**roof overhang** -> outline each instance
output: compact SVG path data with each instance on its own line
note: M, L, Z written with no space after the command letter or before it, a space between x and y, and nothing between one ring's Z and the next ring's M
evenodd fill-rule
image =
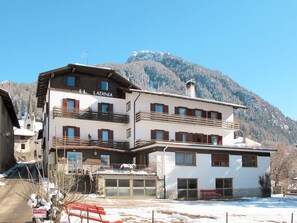
M11 99L8 93L9 92L3 91L5 90L0 89L0 96L2 97L4 105L6 108L11 120L14 127L20 128L19 122L18 121L17 116L14 109Z
M96 75L105 76L111 78L120 83L126 88L131 88L140 89L140 88L110 68L93 66L88 65L76 64L68 64L67 66L44 72L39 74L38 80L37 87L36 97L38 98L37 106L42 109L45 98L49 84L49 80L54 77L57 76L62 75L66 73L73 72L89 74Z
M134 152L149 150L157 147L162 148L165 150L170 149L168 148L175 149L179 149L177 148L183 149L187 149L195 151L196 150L202 150L219 151L217 150L224 151L240 152L261 153L266 153L268 154L276 152L276 150L267 148L258 148L227 146L212 145L204 144L195 144L185 143L165 142L157 141L141 146L132 148L131 151Z
M177 98L185 100L195 101L209 103L220 105L229 106L233 107L235 109L241 108L242 109L247 109L247 107L243 105L236 104L224 102L217 101L208 99L196 98L191 97L183 95L174 94L162 92L155 92L146 90L136 89L124 89L125 91L129 93L133 92L147 94L159 96L168 97Z

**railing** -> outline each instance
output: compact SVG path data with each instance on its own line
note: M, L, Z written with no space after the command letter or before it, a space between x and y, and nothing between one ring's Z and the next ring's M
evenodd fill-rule
M138 112L136 115L136 122L143 120L157 121L164 122L170 122L181 123L198 125L214 127L239 130L239 125L238 123L219 120L215 119L205 118L198 118L194 116L183 116L179 115L162 113L150 112Z
M168 141L162 140L164 141L159 141L162 142L178 143L184 143L193 144L202 145L200 144L207 145L214 145L221 146L223 145L210 143L204 142L186 142L171 140L172 141ZM135 147L148 145L153 144L157 141L159 140L142 140L140 139L135 142Z
M67 110L67 108L58 107L54 107L53 110L53 118L58 117L64 117L69 118L80 119L93 120L110 122L125 123L129 123L129 116L126 114L117 113L109 112L97 112L86 110Z
M54 147L61 146L83 146L87 149L95 146L100 147L104 147L116 149L128 150L129 148L129 142L125 141L105 140L100 139L96 140L90 139L83 139L79 137L53 137L53 145Z
M94 164L87 164L83 163L79 168L78 166L76 171L69 172L67 161L65 157L65 162L58 162L58 165L54 164L49 164L50 166L50 170L52 170L73 173L86 174L92 173L95 174L101 174L105 173L106 174L111 173L109 174L121 173L125 173L130 172L136 174L154 174L156 170L152 167L146 166L148 165L129 164L124 164L112 163L108 165L100 165L98 160L98 165ZM132 169L128 166L131 165Z

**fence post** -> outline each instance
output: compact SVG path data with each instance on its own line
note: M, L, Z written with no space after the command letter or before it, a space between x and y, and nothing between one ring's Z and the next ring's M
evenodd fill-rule
M294 213L292 213L291 216L291 223L293 223Z
M226 212L226 223L228 223L228 212Z
M152 210L152 223L154 223L154 210Z

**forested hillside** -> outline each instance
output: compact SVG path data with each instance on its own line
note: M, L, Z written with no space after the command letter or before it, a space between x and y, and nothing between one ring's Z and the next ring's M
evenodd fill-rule
M180 58L167 53L158 53L147 51L136 52L129 58L125 64L100 64L96 66L104 66L112 68L141 88L156 91L160 91L185 95L185 82L191 79L196 80L196 96L202 98L234 103L245 105L248 109L239 109L235 111L235 115L241 125L242 131L249 137L261 143L272 143L274 142L292 145L296 143L297 137L297 122L285 116L276 108L255 94L243 88L221 72L208 69L199 65L188 62ZM31 99L33 110L40 117L41 110L36 108L36 83L16 83L5 81L0 83L0 88L9 92L19 118L26 113L28 106L29 99Z

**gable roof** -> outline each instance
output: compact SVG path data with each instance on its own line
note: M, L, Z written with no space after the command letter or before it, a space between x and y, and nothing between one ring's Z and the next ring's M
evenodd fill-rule
M3 101L4 104L7 110L13 125L14 126L20 128L20 127L15 111L10 97L8 93L9 92L3 91L5 90L0 89L0 96L2 97Z
M128 88L141 89L112 69L111 68L92 66L88 65L76 64L68 64L67 66L44 72L39 74L38 80L37 87L36 97L38 98L37 105L40 109L42 107L45 100L46 95L49 82L50 79L55 76L59 76L69 72L77 72L81 73L97 75L104 76L111 78L120 83L125 87L123 88Z

